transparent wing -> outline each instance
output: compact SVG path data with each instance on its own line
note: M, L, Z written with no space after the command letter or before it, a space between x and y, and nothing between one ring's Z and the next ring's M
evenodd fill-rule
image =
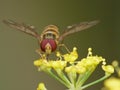
M82 22L78 24L75 24L71 26L68 26L64 33L62 34L61 35L59 39L60 42L62 42L65 37L71 34L84 30L89 28L95 25L100 21L97 20L93 20L95 21L86 22Z
M23 32L35 37L35 38L40 39L40 38L39 34L35 31L35 27L34 26L26 25L23 23L18 23L14 21L10 20L3 20L3 24L4 23L10 27L11 27Z

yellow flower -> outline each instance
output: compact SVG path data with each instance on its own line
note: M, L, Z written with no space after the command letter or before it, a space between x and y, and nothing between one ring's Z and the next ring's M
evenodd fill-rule
M76 70L75 66L69 66L65 68L65 72L69 73L73 72L74 74L76 71Z
M38 86L37 90L47 90L45 87L44 83L40 83Z
M113 77L108 79L104 82L104 84L107 90L120 90L120 79Z
M76 71L78 74L82 74L86 72L86 68L83 66L76 65L75 68L76 66Z
M119 77L120 77L120 69L118 61L116 61L116 60L112 62L112 64L114 67Z
M103 65L102 64L102 68L106 73L106 75L110 75L110 74L114 73L114 69L112 65L105 65L107 66Z
M48 70L52 68L51 64L46 60L44 59L39 59L34 61L34 65L38 67L38 70Z
M40 59L36 60L34 62L35 67L36 66L40 66L44 63L42 62L46 62L46 60Z
M57 61L51 61L49 62L54 69L59 69L63 70L67 63L68 62L59 60Z
M98 64L104 60L102 57L94 56L89 56L86 58L84 58L76 64L79 66L81 66L87 68L85 69L89 69L93 68L93 71L95 69Z
M118 61L114 60L112 63L112 64L114 67L118 67L119 65Z
M77 49L78 48L74 47L72 53L71 51L69 55L68 53L64 55L63 56L65 61L70 62L74 62L78 57Z

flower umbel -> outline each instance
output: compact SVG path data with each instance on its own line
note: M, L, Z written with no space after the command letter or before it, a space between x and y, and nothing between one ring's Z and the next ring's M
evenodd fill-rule
M94 57L92 54L92 49L90 48L88 49L88 53L87 57L80 60L78 60L78 56L77 49L78 48L74 47L72 52L68 53L67 53L63 55L59 52L57 52L56 56L59 57L55 60L47 60L39 59L34 61L34 65L37 66L40 71L44 71L45 72L63 84L70 90L82 90L87 87L97 83L105 79L113 73L114 71L113 67L110 65L106 65L105 59L100 56L95 55ZM102 67L105 72L105 76L101 77L101 78L86 85L83 85L85 82L90 76L94 71L96 68L102 61L102 64L103 62Z

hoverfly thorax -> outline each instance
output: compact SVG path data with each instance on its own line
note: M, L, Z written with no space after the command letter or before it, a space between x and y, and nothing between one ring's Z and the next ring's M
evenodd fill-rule
M46 26L41 35L40 46L42 51L47 53L48 54L49 54L54 51L56 50L58 43L59 34L58 27L57 27L54 25L49 25L47 26Z
M41 35L41 39L58 39L59 38L59 34L58 27L54 25L49 25L45 27Z

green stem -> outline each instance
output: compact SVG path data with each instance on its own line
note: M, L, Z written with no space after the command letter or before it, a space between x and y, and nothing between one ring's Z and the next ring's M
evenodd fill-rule
M82 86L86 80L87 80L94 70L91 69L85 73L80 75L78 78L76 85L78 87Z
M67 90L83 90L81 88L77 88L73 86L75 85L73 85Z
M58 70L55 70L60 78L66 83L70 86L71 86L71 84L67 77L66 76L62 71L57 69Z
M73 84L75 88L76 86L76 72L71 72L67 74L72 84L72 86Z
M110 76L106 75L101 78L88 84L81 87L83 89L84 89L95 84L100 82L104 80Z
M57 74L56 76L53 72L50 71L52 70L48 70L44 72L48 73L46 74L50 74L49 75L57 80L68 88L70 87L70 85L62 80L58 77L57 78Z
M76 88L78 85L80 87L81 86L80 82L81 84L80 80L81 81L85 75L84 74L80 74L78 77L76 84Z

